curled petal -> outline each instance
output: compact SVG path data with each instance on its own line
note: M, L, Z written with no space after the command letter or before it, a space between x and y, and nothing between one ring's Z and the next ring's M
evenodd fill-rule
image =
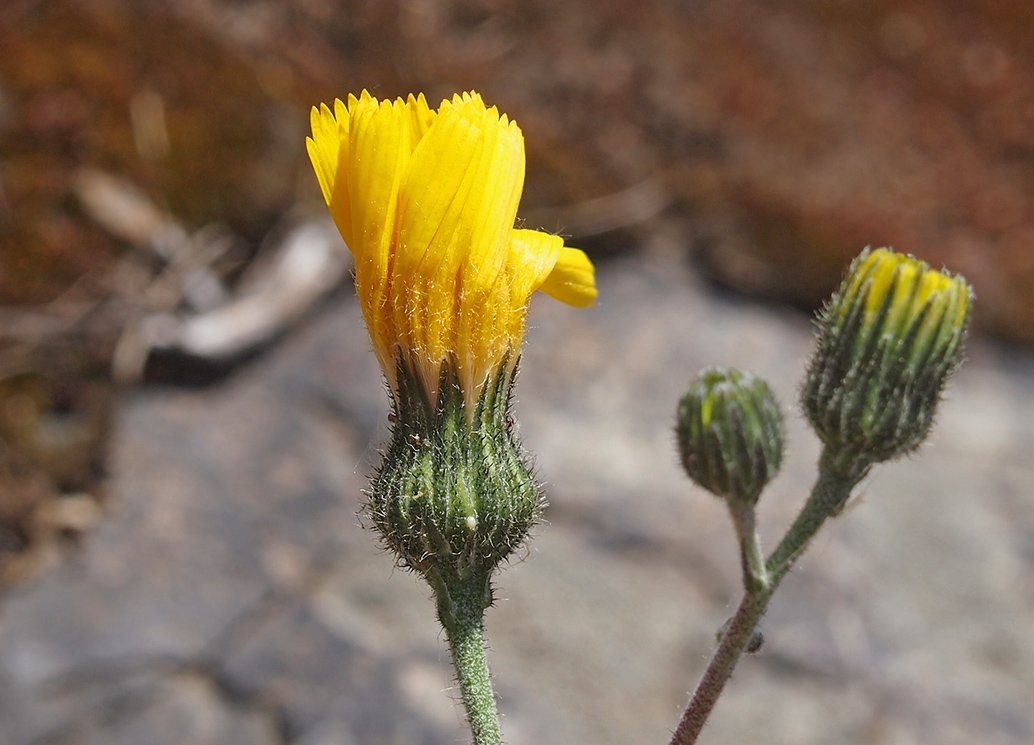
M575 307L589 307L595 302L597 295L594 266L583 250L564 246L552 271L538 289L559 300Z
M543 285L550 273L554 271L559 258L564 250L562 237L535 230L523 229L514 229L512 233L512 240L510 252L510 264L513 270L510 282L513 307L524 306L532 293Z

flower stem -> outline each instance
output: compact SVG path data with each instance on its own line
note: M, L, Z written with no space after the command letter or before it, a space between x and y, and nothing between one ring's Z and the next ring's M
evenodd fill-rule
M697 739L734 669L739 658L748 645L755 627L765 611L771 594L770 590L756 596L746 593L729 624L672 737L671 745L692 745Z
M827 519L840 513L850 495L851 490L868 472L869 464L852 461L846 462L835 455L833 451L825 449L820 459L818 478L805 505L766 563L773 587L779 583Z
M741 550L744 562L745 580L750 582L737 610L727 627L673 735L670 745L694 745L742 654L747 647L757 624L763 616L778 585L828 517L838 514L855 486L868 469L867 465L847 468L827 451L821 458L818 478L809 498L795 521L765 564L767 583L757 581L759 572L749 569L751 544L745 550L741 522L737 519L737 529L741 536Z
M747 593L756 595L765 591L769 585L769 581L765 559L761 550L759 539L756 529L756 518L753 504L741 504L734 501L729 504L730 512L736 531L740 549L744 588Z
M431 582L437 597L439 618L445 630L472 736L472 745L502 745L495 698L487 660L483 619L488 597L487 581L479 576L468 579L449 582Z

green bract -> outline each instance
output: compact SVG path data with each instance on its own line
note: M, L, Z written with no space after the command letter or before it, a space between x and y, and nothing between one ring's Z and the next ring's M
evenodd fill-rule
M483 389L474 414L469 417L459 383L444 372L437 403L429 402L423 388L409 371L399 370L399 397L395 400L393 436L373 482L366 509L386 545L395 553L401 565L416 570L431 580L489 575L493 569L523 543L544 502L508 417L512 376L501 372Z

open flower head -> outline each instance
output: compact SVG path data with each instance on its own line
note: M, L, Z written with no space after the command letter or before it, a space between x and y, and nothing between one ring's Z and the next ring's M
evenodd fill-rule
M437 110L429 108L423 95L383 102L365 92L312 110L308 151L329 210L354 257L357 291L375 351L394 394L398 394L398 370L413 374L433 403L444 369L458 380L468 407L476 402L490 376L515 363L524 334L527 307L531 294L538 289L574 306L589 306L596 297L593 266L583 251L564 246L560 236L514 227L524 180L525 160L523 136L517 125L471 92L443 101Z

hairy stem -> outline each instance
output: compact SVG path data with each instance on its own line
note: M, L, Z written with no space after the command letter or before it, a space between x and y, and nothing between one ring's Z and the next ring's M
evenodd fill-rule
M765 591L769 585L769 581L765 559L762 552L756 526L755 510L752 504L742 504L730 503L730 511L739 541L744 588L746 593L756 595Z
M828 518L839 514L850 495L851 491L868 470L868 466L852 462L847 465L827 449L823 452L820 462L818 478L809 498L794 522L770 556L766 564L773 586L777 585L804 551L814 536Z
M472 745L501 745L502 741L494 693L487 659L483 619L488 597L487 582L482 578L476 577L468 580L431 583L437 596L439 617L445 630L472 736Z
M771 592L766 592L756 596L746 593L741 601L736 613L731 620L672 737L671 745L690 745L696 741L743 652L749 644L753 631L766 609Z
M826 451L820 461L819 476L809 498L795 521L765 564L763 572L759 572L751 555L757 541L744 543L742 518L733 513L741 540L741 552L747 589L687 707L671 739L671 745L691 745L695 743L742 654L747 647L757 624L763 616L776 589L793 564L828 518L839 513L854 487L867 470L867 466L848 468ZM753 523L749 520L750 531L753 535ZM765 578L768 582L758 582L759 577Z

